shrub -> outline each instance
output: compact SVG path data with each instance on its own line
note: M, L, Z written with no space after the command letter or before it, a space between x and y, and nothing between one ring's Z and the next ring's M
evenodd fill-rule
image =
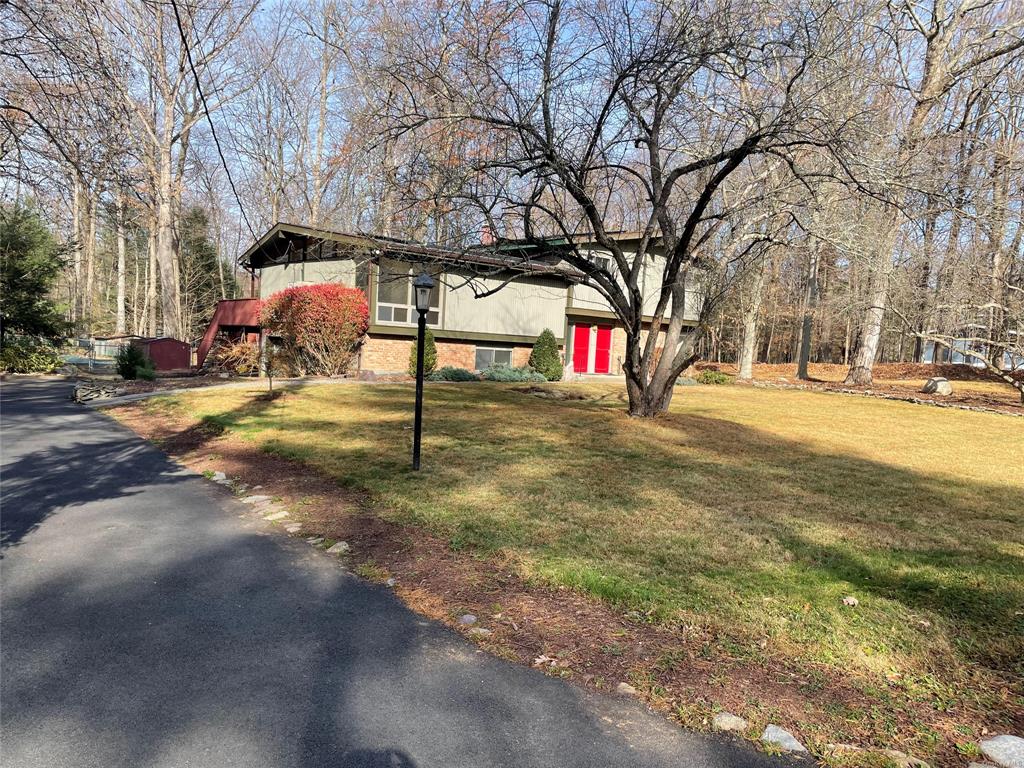
M136 346L128 344L120 348L115 357L115 363L117 372L124 380L133 380L137 378L137 373L138 369L147 365L148 361L141 349Z
M207 358L208 362L207 366L222 371L236 375L245 376L252 376L257 374L259 370L259 349L258 345L242 341L233 342L221 337L215 343Z
M50 373L59 368L63 362L59 354L59 350L49 341L28 337L12 337L5 340L3 348L0 352L0 369L14 373Z
M504 365L491 365L481 373L481 378L485 380L501 382L546 382L547 380L544 375L526 366L522 367L511 367Z
M478 381L479 377L471 371L461 368L450 366L446 366L430 374L427 378L432 381L448 381L455 382Z
M156 377L156 372L152 362L147 357L142 364L136 367L135 372L135 378L146 381L153 381Z
M424 359L424 375L430 374L435 370L437 362L437 353L436 344L431 330L427 328L425 332ZM409 371L410 376L416 376L417 360L417 349L418 343L414 340L410 350Z
M345 373L369 324L369 312L365 296L361 290L332 283L291 287L273 295L263 303L261 310L261 322L264 328L281 339L284 356L302 373L321 375L338 375Z
M535 370L540 373L549 381L556 381L561 379L563 375L563 367L556 339L552 331L548 329L544 329L534 344L529 360L529 365Z
M732 377L720 371L711 369L702 370L697 376L696 381L701 384L712 385L718 385L731 383Z

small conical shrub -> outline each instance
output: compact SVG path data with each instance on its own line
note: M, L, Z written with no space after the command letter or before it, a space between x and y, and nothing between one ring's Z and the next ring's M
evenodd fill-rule
M437 362L437 351L435 342L431 329L426 329L425 334L424 367L424 376L427 376L435 370ZM417 341L414 340L410 350L409 369L409 375L414 377L416 376L417 356Z
M546 328L540 335L534 345L529 360L529 365L535 370L540 373L549 381L556 381L561 379L563 375L563 367L559 352L558 344L552 331Z

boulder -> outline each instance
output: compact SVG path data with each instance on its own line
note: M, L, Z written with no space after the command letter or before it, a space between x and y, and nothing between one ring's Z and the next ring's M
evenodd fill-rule
M933 377L928 379L922 388L922 393L929 394L937 394L943 396L948 396L953 394L953 390L951 384L946 378L940 377Z
M772 745L786 752L807 752L806 748L790 733L784 729L776 725L770 724L765 729L761 737L762 741Z
M712 724L713 729L717 731L730 732L744 732L749 726L748 722L744 719L728 712L720 712L713 717Z
M988 760L1003 768L1024 768L1024 738L1011 735L1000 735L981 741L979 745L982 752Z

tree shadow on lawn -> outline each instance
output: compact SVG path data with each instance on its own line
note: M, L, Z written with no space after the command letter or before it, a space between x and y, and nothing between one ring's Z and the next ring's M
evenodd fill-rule
M360 391L357 412L338 417L317 405L354 396L352 391L318 392L296 399L290 412L269 413L248 403L216 418L240 429L266 428L264 451L305 462L345 485L374 493L406 519L483 550L516 549L568 569L580 569L575 586L590 573L617 578L635 586L638 593L699 604L727 595L748 602L776 596L797 604L810 599L831 601L823 620L846 622L836 590L880 597L902 607L872 615L882 635L885 621L910 621L924 612L946 623L938 628L964 662L982 664L1005 676L1013 673L1023 652L1024 559L1012 549L1020 546L1021 492L1005 486L914 471L849 454L823 451L721 418L677 413L650 423L627 418L620 410L586 403L546 401L499 390L430 387L427 391L423 473L410 472L408 454L411 388L380 386ZM519 409L519 420L510 426L502 406ZM899 628L905 637L918 628ZM710 583L721 591L703 593Z

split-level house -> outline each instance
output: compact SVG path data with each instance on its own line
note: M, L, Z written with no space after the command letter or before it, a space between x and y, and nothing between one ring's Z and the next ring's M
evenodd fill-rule
M436 285L426 321L436 340L439 366L449 365L479 371L492 364L525 365L538 335L546 328L554 333L563 352L567 372L578 374L620 374L625 351L625 334L599 291L587 285L584 275L561 259L559 242L553 239L544 250L515 241L454 251L388 238L346 234L279 222L241 256L241 263L254 274L261 300L291 286L333 282L362 289L368 298L371 324L357 361L359 370L382 373L406 371L417 322L411 280L424 269L433 275ZM656 255L642 274L643 293L652 311L660 288L661 265ZM617 238L624 251L637 241L637 236L624 233ZM609 255L594 247L588 258L611 261Z

